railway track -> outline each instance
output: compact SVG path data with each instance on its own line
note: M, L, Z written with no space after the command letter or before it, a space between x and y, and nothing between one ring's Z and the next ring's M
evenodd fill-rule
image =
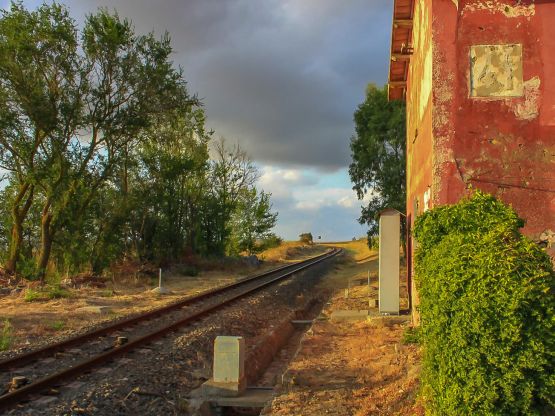
M245 297L336 255L342 250L333 248L331 251L304 261L285 266L243 279L237 282L216 288L192 297L188 297L170 304L57 343L4 360L0 362L0 385L8 385L12 376L25 376L30 379L30 383L10 392L0 395L0 411L30 398L30 396L60 386L64 381L85 374L95 368L139 347L144 346L170 333L185 327L239 299ZM127 342L114 343L123 336Z

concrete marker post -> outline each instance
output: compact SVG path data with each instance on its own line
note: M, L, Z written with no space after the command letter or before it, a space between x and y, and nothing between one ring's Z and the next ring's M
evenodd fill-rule
M394 315L399 315L400 310L399 299L400 263L400 212L394 209L386 209L380 213L379 222L379 311L381 314Z
M155 288L150 291L153 293L155 293L161 295L172 293L170 291L162 286L162 268L159 268L159 282L158 287Z
M213 377L202 385L204 396L236 397L240 396L246 389L245 360L245 343L243 337L233 336L217 336L214 342L214 350Z

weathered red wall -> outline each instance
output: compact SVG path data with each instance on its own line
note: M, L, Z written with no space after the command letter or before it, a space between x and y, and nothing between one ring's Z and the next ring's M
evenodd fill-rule
M414 20L420 23L413 26L413 41L414 51L407 79L407 232L407 250L409 254L407 258L407 265L411 303L412 308L419 303L412 276L412 263L411 263L413 247L411 236L411 232L415 217L425 209L424 196L427 192L429 196L432 179L432 40L432 0L421 0L416 3L414 13ZM418 323L418 314L413 314L415 323Z
M454 203L471 187L480 188L499 197L513 206L520 216L526 220L524 232L536 239L544 230L555 230L555 1L522 2L518 5L513 1L440 1L433 3L433 164L432 193L434 204ZM487 98L470 97L470 45L496 45L521 43L524 87L523 97Z
M407 167L407 214L414 218L415 214L424 210L424 195L430 187L432 178L432 4L431 0L423 0L416 3L414 14L414 20L420 23L413 28L413 41L414 51L407 80Z
M555 0L522 0L415 0L413 40L414 52L410 64L407 88L407 214L410 233L415 216L434 205L455 203L473 188L478 188L495 195L511 205L526 222L524 232L535 240L544 231L555 231ZM523 95L518 97L470 97L471 45L505 45L522 44L522 65ZM408 269L410 274L413 243L409 237ZM431 96L426 86L431 71ZM555 246L547 251L554 256ZM414 291L413 305L418 302ZM432 199L425 205L428 194Z

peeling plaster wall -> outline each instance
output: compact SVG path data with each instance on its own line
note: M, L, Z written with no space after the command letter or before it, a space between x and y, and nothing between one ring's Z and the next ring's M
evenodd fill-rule
M455 140L455 133L453 116L458 110L456 106L457 82L457 57L456 53L458 41L455 28L457 27L459 10L465 4L460 0L457 5L442 0L433 2L432 42L433 60L432 68L433 74L432 157L432 177L431 192L432 206L445 203L449 200L448 196L451 192L449 182L443 179L456 173L456 165L453 152ZM470 59L466 59L467 64Z
M408 253L413 253L413 244L411 236L411 231L416 215L430 207L430 189L432 181L432 100L433 77L432 64L433 59L431 30L432 26L432 0L415 0L414 21L420 23L413 26L413 43L414 51L409 69L407 91L407 221L408 225L407 236ZM407 266L410 281L414 324L418 323L418 314L414 308L418 303L418 298L412 277L411 254L407 259Z
M541 50L541 61L543 65L544 78L542 80L543 95L542 98L542 107L540 113L540 126L550 126L555 128L555 16L555 1L550 4L537 5L539 12L536 18L542 29L542 39L544 46Z
M543 241L550 255L555 258L555 0L415 0L413 40L414 52L410 62L407 91L407 214L409 227L407 264L412 290L413 322L418 325L419 316L415 308L418 304L418 295L412 281L412 265L413 243L410 233L416 215L436 205L455 203L473 188L479 188L495 195L513 206L526 223L523 231L533 239ZM476 58L478 73L472 74L472 57ZM475 48L479 45L492 47Z
M432 151L432 205L454 203L472 187L479 188L496 195L514 207L521 217L526 220L525 233L536 239L545 231L555 228L555 1L473 0L445 1L437 0L433 2L432 37L433 72ZM493 51L491 56L479 56L483 61L479 74L471 74L471 49L481 54ZM478 81L491 81L482 94L471 94L472 76ZM418 67L421 57L416 50L410 66ZM521 50L521 56L515 52L505 53L511 45L521 45L510 50ZM409 108L417 103L411 93L408 98ZM476 49L476 45L499 45L490 48ZM522 85L518 86L518 78L510 79L514 75L522 76ZM429 165L420 159L421 169L429 169ZM413 162L418 150L413 149ZM413 166L411 171L419 171L418 167Z
M502 97L518 97L522 96L524 92L524 88L522 64L522 44L505 44L497 45L470 45L470 96L478 98L490 98L494 99Z
M515 4L516 1L510 2L495 0L476 0L474 1L468 1L464 2L463 13L478 11L485 11L491 14L502 14L508 17L517 17L522 16L527 17L532 16L536 13L534 1L522 2L529 4ZM521 3L518 0L516 3Z
M431 0L416 0L413 20L420 23L413 28L413 42L414 52L409 70L407 95L409 104L407 108L407 213L413 221L416 211L423 212L423 197L431 183L432 143L432 44L431 40L432 14Z

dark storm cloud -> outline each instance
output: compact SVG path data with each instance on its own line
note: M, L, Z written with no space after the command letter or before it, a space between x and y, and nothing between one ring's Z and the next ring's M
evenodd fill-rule
M217 0L78 0L69 0L68 4L73 15L78 19L100 6L118 10L121 15L131 18L138 32L170 32L176 52L175 63L182 66L191 91L203 98L207 110L209 127L214 128L217 134L239 141L255 160L262 163L310 166L328 170L349 164L348 139L353 130L352 113L363 97L365 85L369 82L385 83L387 74L390 16L390 1L386 0Z

